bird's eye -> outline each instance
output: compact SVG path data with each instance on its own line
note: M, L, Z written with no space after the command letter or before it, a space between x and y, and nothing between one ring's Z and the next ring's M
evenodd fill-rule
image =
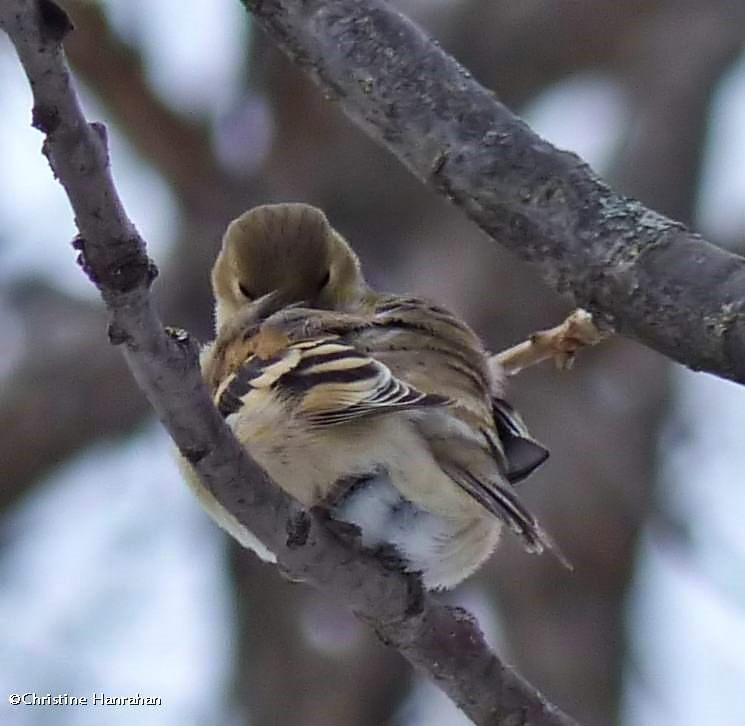
M239 281L239 289L242 295L243 295L248 299L254 299L255 296L253 294L250 290L241 283Z
M318 292L320 293L323 288L330 282L330 270L327 270L324 276L321 280L318 287Z

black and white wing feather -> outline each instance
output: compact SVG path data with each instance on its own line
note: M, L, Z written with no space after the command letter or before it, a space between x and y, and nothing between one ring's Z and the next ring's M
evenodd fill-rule
M338 425L362 418L417 408L446 405L449 401L445 397L423 393L393 375L388 367L374 358L363 353L336 336L287 343L278 353L266 358L252 355L217 388L215 399L219 410L225 416L235 413L252 403L251 397L266 396L269 391L292 407L294 415L303 417L314 427Z

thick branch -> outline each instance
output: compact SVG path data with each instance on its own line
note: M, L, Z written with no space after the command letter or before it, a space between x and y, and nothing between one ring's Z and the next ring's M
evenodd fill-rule
M693 368L745 383L745 260L717 248L688 231L682 225L613 192L575 155L555 148L537 136L410 21L382 0L241 0L270 35L369 134L398 156L419 178L454 201L492 237L538 268L547 281L561 292L571 292L576 305L590 310L597 320ZM731 4L742 24L745 5Z
M281 565L293 578L306 580L350 607L417 666L428 672L476 723L570 724L571 720L543 701L542 697L494 656L472 619L437 602L412 587L412 580L385 569L378 560L349 550L331 537L316 518L302 512L249 457L214 408L201 378L191 340L185 335L165 332L154 309L149 290L156 271L137 232L125 214L110 176L104 128L84 120L59 44L71 27L65 14L49 0L6 0L0 7L0 26L9 34L30 81L34 96L34 125L46 134L45 150L53 170L68 195L76 217L82 266L100 290L111 314L110 336L113 343L122 344L129 367L181 451L221 502L276 552Z

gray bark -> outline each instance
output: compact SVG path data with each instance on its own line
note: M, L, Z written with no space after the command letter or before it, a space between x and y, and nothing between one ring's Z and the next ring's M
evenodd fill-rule
M536 135L412 22L381 0L242 0L260 24L283 49L367 133L394 153L418 178L453 201L491 237L539 269L545 280L561 293L570 293L575 304L591 310L601 323L693 368L745 383L745 260L708 243L683 225L613 191L575 154L557 149ZM731 22L745 22L745 6L733 4Z

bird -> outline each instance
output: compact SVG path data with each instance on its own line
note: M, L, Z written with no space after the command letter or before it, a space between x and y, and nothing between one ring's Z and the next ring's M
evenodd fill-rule
M358 545L418 576L427 590L450 589L475 572L493 551L505 526L516 534L529 552L558 551L551 538L521 501L515 486L548 458L548 451L532 437L518 413L504 399L503 378L490 362L482 342L466 323L436 303L414 296L376 292L366 283L358 256L321 210L304 202L256 206L228 225L210 277L215 299L215 338L201 351L202 376L219 411L247 451L281 488L306 508L319 507L333 521L348 527ZM185 478L209 514L235 539L267 561L276 561L276 555L216 500L184 461Z

